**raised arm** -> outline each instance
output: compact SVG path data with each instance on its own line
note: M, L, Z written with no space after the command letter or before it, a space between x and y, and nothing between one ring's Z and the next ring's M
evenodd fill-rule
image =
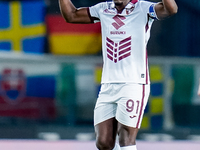
M77 9L73 4L71 1L72 0L59 0L59 4L61 13L64 18L67 21L65 22L72 23L91 23L91 20L88 13L88 8L85 8L85 7Z
M155 7L155 9L158 19L164 19L177 13L178 8L176 3L175 0L162 0L162 2L157 3Z

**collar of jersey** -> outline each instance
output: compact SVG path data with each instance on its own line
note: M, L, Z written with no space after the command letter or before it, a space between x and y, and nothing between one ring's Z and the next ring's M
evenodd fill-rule
M124 9L128 10L136 6L134 5L139 1L137 0L133 0L129 2ZM112 15L113 13L117 14L117 10L116 10L114 2L112 1L110 6L110 10L108 10L112 12ZM124 10L123 10L121 14L119 15L127 15Z
M125 9L131 9L129 8L134 7L136 2L139 2L137 1L132 2L134 1L132 1L130 2L126 5ZM111 3L111 8L114 9L115 7L115 5L113 1Z

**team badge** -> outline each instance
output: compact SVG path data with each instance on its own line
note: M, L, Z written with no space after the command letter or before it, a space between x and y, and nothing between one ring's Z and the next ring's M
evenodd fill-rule
M133 13L133 11L135 7L135 6L130 7L132 8L126 8L126 14L129 15L132 11Z
M26 88L26 80L25 75L22 69L4 69L2 73L1 80L1 92L5 101L12 104L17 104L24 97Z

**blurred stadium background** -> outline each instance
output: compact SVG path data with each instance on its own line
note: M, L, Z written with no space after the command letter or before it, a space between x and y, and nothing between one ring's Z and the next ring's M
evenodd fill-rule
M95 149L94 140L93 117L93 110L100 86L101 73L102 65L100 24L80 25L78 24L74 25L65 23L60 13L57 0L0 0L0 110L0 149L12 150L27 149L56 149L60 150L65 149L74 150L85 149L90 150ZM138 135L138 149L143 150L147 148L161 149L182 150L188 149L195 150L200 148L200 99L197 95L198 83L200 75L200 1L196 0L176 0L179 7L178 14L164 21L155 21L151 33L151 38L148 45L149 62L151 81L151 93L148 105L146 109L141 129ZM91 6L101 0L72 0L76 7L85 6Z

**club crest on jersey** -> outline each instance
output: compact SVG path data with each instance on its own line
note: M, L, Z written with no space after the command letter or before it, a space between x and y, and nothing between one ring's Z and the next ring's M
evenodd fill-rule
M132 13L135 7L133 6L130 8L126 8L126 13L127 15L131 13L131 11Z
M22 69L4 69L2 73L1 80L1 90L3 97L5 101L12 104L15 104L19 103L19 102L25 94L26 84L26 79L24 73Z
M115 63L116 63L130 56L131 56L131 36L129 37L124 39L118 42L114 42L114 41L107 37L106 39L107 55L108 58Z

